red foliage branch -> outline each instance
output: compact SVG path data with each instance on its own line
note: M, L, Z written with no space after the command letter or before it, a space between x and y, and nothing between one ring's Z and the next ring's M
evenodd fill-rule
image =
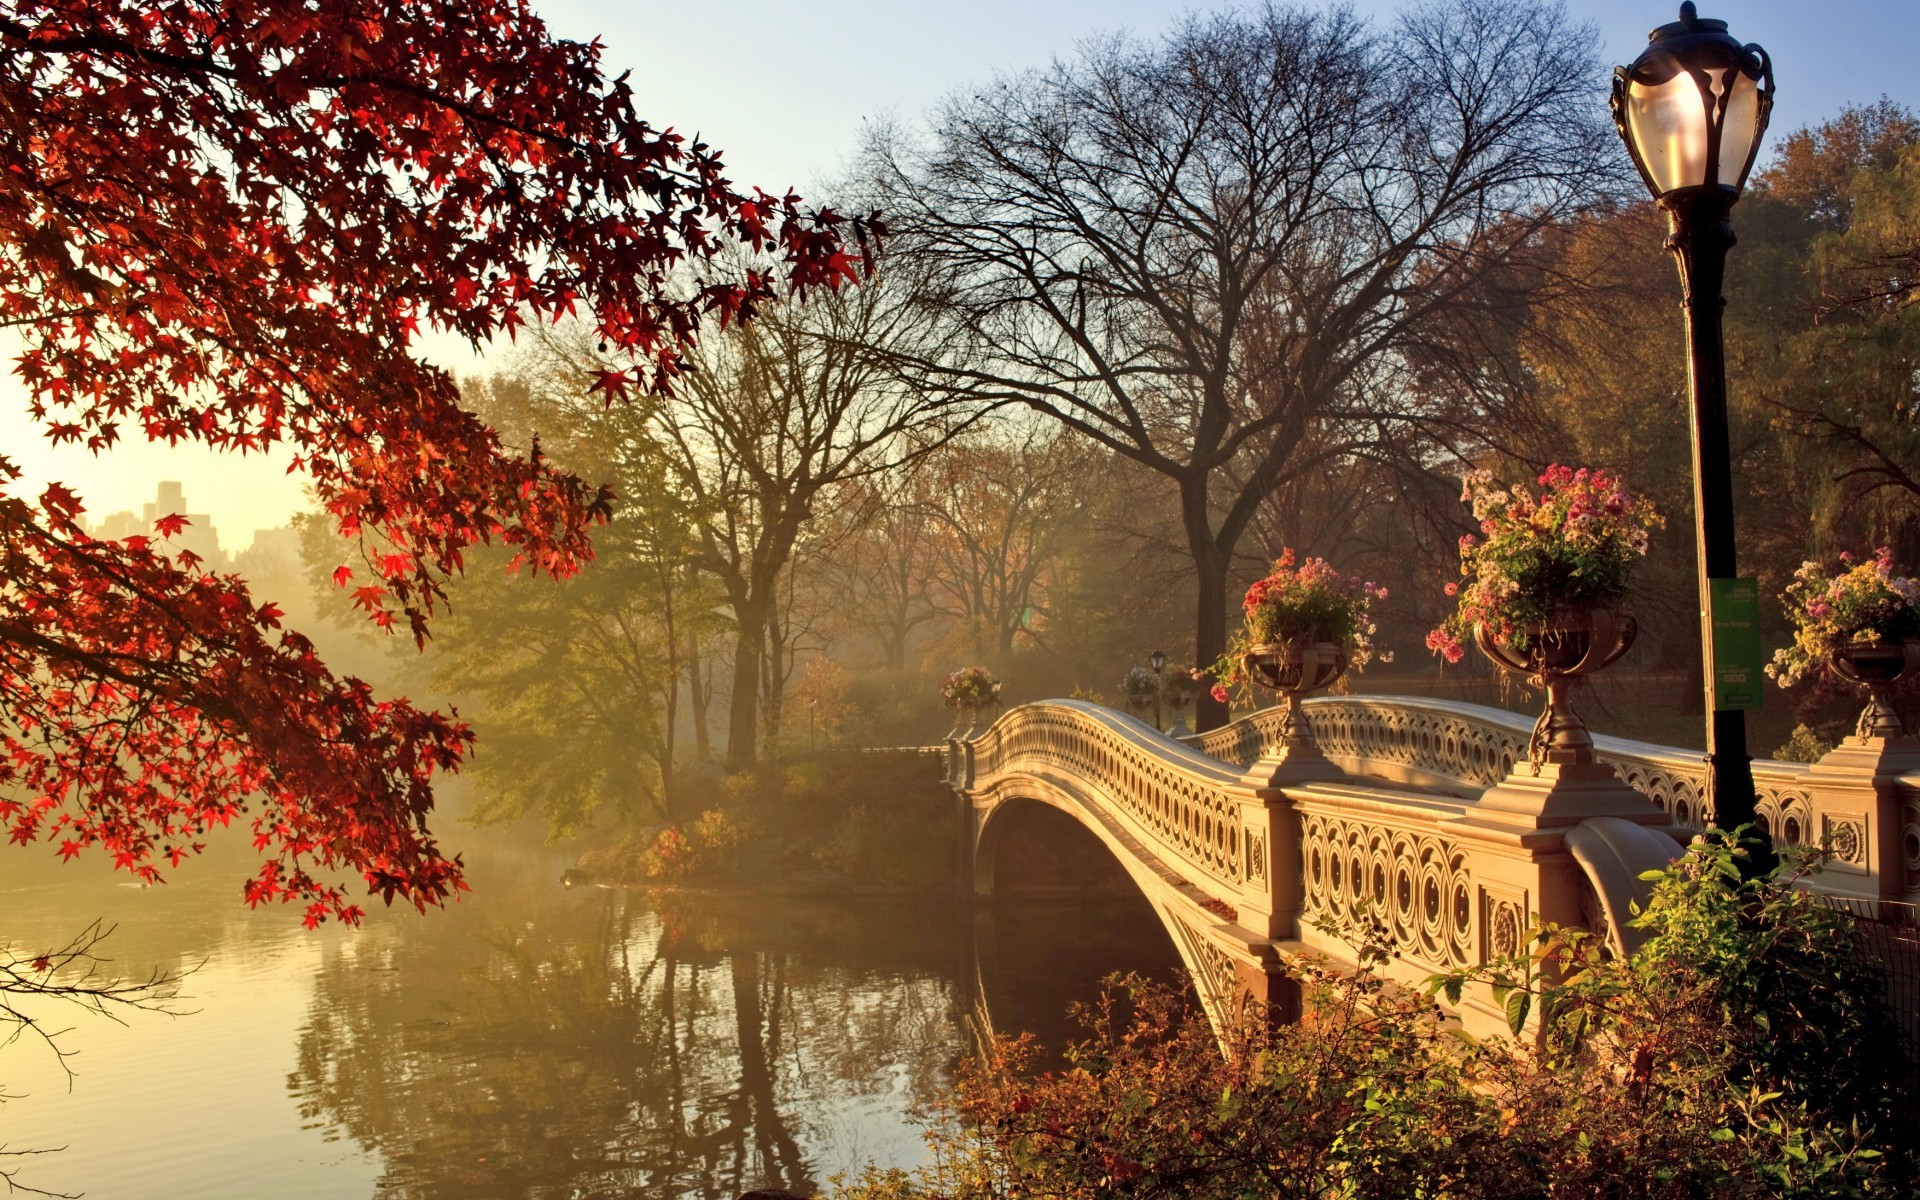
M0 495L0 570L8 584L0 617L0 813L11 842L56 839L65 858L97 845L142 880L159 882L161 860L176 866L211 828L250 814L256 847L270 854L244 892L248 902L304 899L309 926L332 914L351 923L361 915L339 886L317 877L310 868L351 868L389 902L398 895L423 908L462 888L459 859L442 857L426 828L434 772L454 767L472 738L465 726L399 701L376 701L365 682L333 677L298 632L278 630L280 613L271 605L255 606L237 577L199 573L189 553L170 560L145 538L94 540L77 525L74 498L55 485L34 505ZM0 457L0 479L18 474Z
M457 332L475 342L586 308L603 341L635 365L597 381L611 402L636 386L668 390L703 319L742 320L774 294L768 274L690 283L681 268L735 242L781 260L794 290L836 285L859 269L834 212L805 213L798 196L735 192L715 151L637 118L626 81L602 74L599 45L556 40L515 0L19 0L0 3L0 323L24 335L17 370L51 439L108 451L129 426L148 438L246 452L286 443L343 533L360 536L378 575L354 594L380 622L403 616L417 639L466 547L499 538L536 570L566 576L590 550L588 534L612 500L533 456L508 455L492 430L462 409L452 378L407 351L423 325ZM97 843L143 874L264 795L255 833L279 854L248 887L250 902L284 894L351 920L358 912L302 864L351 865L383 894L433 903L462 884L423 831L432 772L456 766L468 738L462 727L332 677L297 634L268 638L274 610L253 605L240 581L171 564L143 541L91 540L75 524L78 502L55 490L36 507L6 493L16 472L0 459L0 530L7 574L0 590L0 715L6 718L0 809L16 842L59 833L65 852Z

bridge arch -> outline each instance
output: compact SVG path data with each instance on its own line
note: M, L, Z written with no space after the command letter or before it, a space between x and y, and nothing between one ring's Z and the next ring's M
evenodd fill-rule
M1017 795L1001 800L983 815L972 853L972 890L976 900L1091 897L1119 894L1138 895L1141 890L1123 857L1088 825L1082 815L1056 802Z
M1233 785L1236 772L1129 717L1082 701L1056 701L1014 709L962 748L955 765L966 775L952 782L966 801L969 881L978 899L992 895L1006 837L1016 835L1021 808L1036 804L1063 814L1095 837L1155 912L1192 980L1209 1020L1221 1029L1239 1004L1290 1004L1294 991L1278 950L1254 931L1239 925L1239 867L1245 848L1236 802L1218 790Z

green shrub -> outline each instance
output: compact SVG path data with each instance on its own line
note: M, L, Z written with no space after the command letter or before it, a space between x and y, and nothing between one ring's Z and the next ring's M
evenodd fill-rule
M1787 742L1774 750L1772 758L1783 761L1811 763L1817 761L1834 748L1835 742L1824 738L1809 725L1802 723L1794 727Z

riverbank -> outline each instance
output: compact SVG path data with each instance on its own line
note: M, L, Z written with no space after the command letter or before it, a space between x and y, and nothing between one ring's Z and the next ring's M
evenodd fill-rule
M920 895L952 891L959 831L952 793L937 776L933 758L914 752L847 752L776 761L747 772L711 776L694 784L675 806L683 819L639 827L580 853L568 875L570 882L607 884L668 891L724 889L752 894L846 896Z

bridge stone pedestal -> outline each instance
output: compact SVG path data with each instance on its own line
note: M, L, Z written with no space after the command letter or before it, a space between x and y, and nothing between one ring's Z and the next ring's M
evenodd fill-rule
M1563 829L1597 817L1616 818L1639 824L1665 826L1671 819L1642 793L1625 783L1610 764L1592 762L1546 763L1536 768L1519 764L1501 782L1481 794L1466 813L1450 823L1459 826L1524 832Z
M1811 803L1810 828L1790 831L1800 840L1815 841L1827 848L1826 862L1818 881L1822 891L1856 901L1920 903L1920 740L1910 736L1884 737L1849 736L1809 769L1804 779ZM1790 835L1784 819L1769 831L1777 841Z

